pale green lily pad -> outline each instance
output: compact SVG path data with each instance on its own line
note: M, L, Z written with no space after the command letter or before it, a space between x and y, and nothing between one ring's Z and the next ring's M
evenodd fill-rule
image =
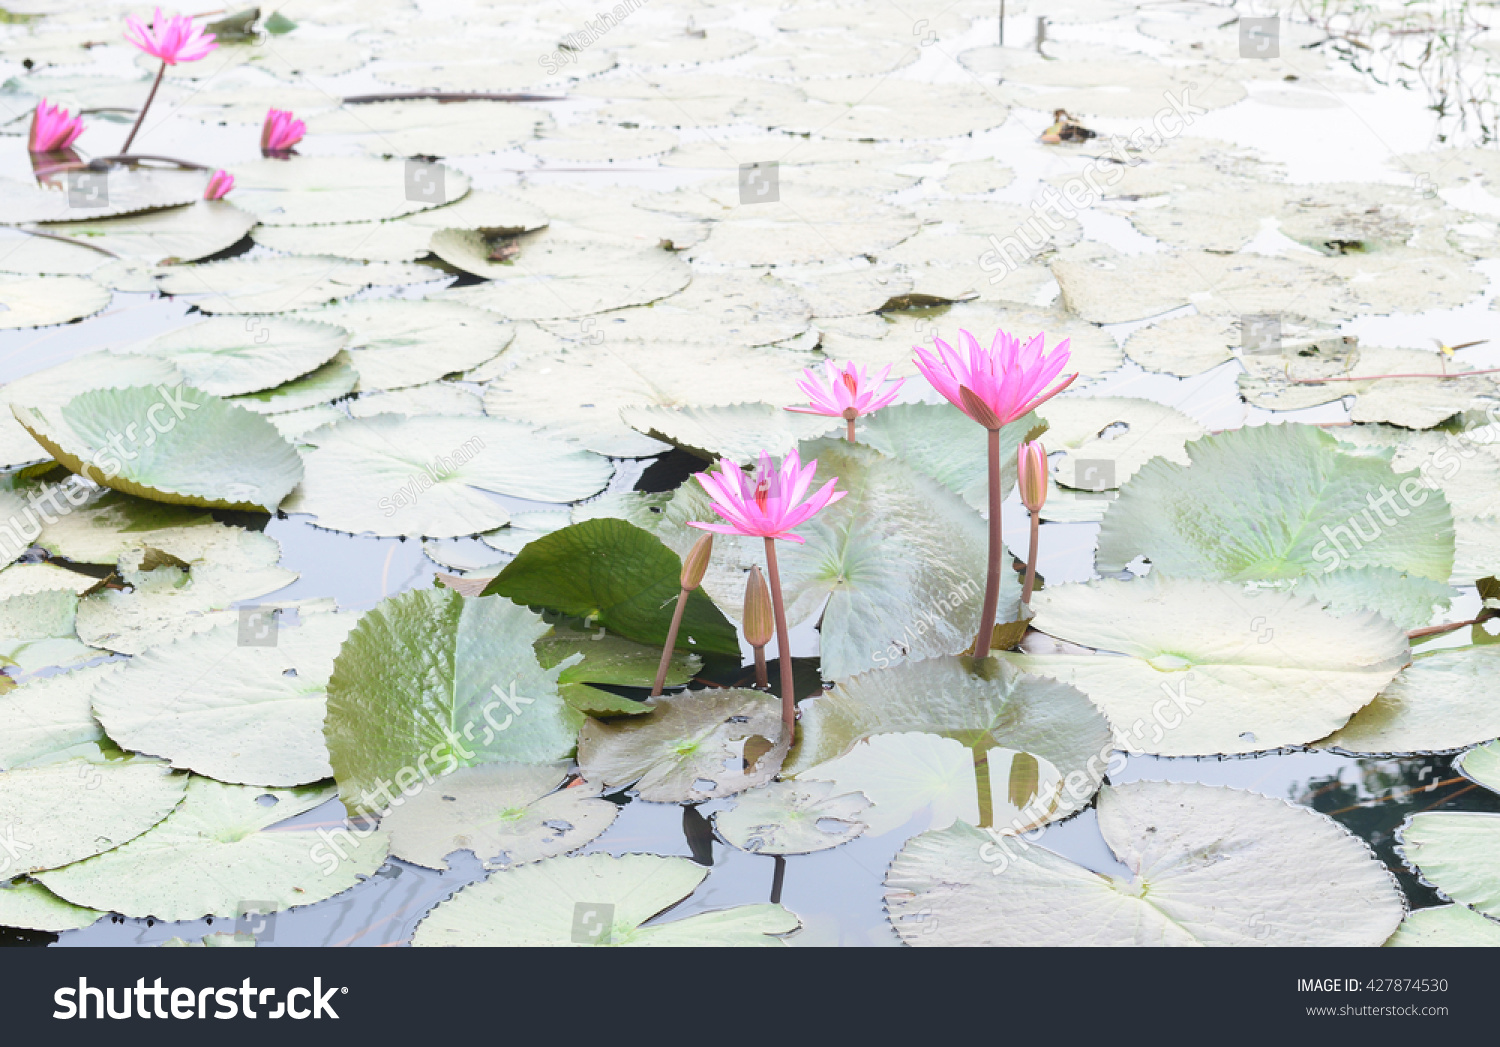
M445 293L447 299L490 310L510 319L562 319L588 316L633 305L643 305L673 295L688 285L692 275L686 263L670 252L651 246L631 246L580 239L566 240L545 230L518 238L519 252L506 262L490 261L493 248L478 231L444 230L432 236L431 251L454 267L485 278L486 282Z
M1121 749L1171 756L1248 753L1309 743L1331 734L1385 687L1410 657L1405 632L1372 612L1335 617L1310 598L1274 590L1252 593L1235 584L1159 577L1155 573L1143 579L1053 586L1033 595L1034 628L1069 642L1123 655L1005 655L1024 670L1067 681L1086 693L1109 716Z
M1397 830L1398 849L1406 863L1418 872L1422 881L1435 887L1443 897L1487 916L1500 917L1500 815L1457 811L1427 811L1413 816Z
M1087 803L1103 779L1113 742L1107 721L1079 690L1056 681L1019 673L1003 662L974 663L971 659L950 657L913 661L844 679L803 705L800 739L788 762L788 772L800 777L823 778L826 770L870 739L863 763L901 756L901 764L914 781L922 778L910 746L889 747L877 738L921 732L955 741L967 750L958 787L928 793L952 793L953 801L944 810L955 817L978 816L973 755L1030 753L1037 764L1036 780L1024 789L1010 789L1010 767L1019 771L1013 756L1007 762L995 757L990 771L993 811L1006 811L1002 801L1016 793L1015 809L1028 808L1043 820L1069 815ZM927 743L935 773L924 776L928 783L953 780L958 768L946 752ZM1040 771L1045 765L1068 783L1067 793L1051 803ZM864 819L874 825L879 813L880 797L871 792L877 807ZM866 776L872 790L886 787L878 775ZM1042 796L1042 802L1027 803L1032 796Z
M55 564L42 562L14 564L0 571L0 601L13 597L53 591L66 591L81 595L100 584L100 579ZM79 500L82 505L87 496L87 490L80 485L75 491L82 491L85 496Z
M1493 743L1470 750L1455 761L1455 767L1477 783L1494 792L1500 793L1500 744Z
M1316 599L1337 616L1364 610L1375 610L1394 623L1408 629L1432 624L1433 616L1448 608L1455 591L1449 584L1408 574L1385 567L1358 567L1323 573L1314 573L1276 585Z
M529 222L524 229L517 229L515 216L504 221L476 220L466 213L467 199L451 208L438 209L425 216L435 221L453 210L455 220L448 223L448 228L496 230L506 235L547 225L564 238L608 242L629 246L654 245L680 251L701 241L711 225L704 219L649 210L639 204L652 198L641 191L616 183L604 191L581 182L543 181L539 177L512 190L521 201L545 220Z
M1233 349L1241 346L1242 338L1236 319L1210 315L1193 314L1171 318L1133 331L1124 349L1130 358L1149 370L1187 377L1199 374L1234 358Z
M217 317L175 330L129 350L168 359L185 377L189 384L215 396L228 397L267 390L309 374L331 360L348 340L348 332L334 325L279 317L263 318Z
M0 525L0 566L11 564L22 555L35 539L44 518L20 491L10 490L0 490Z
M1194 420L1177 410L1141 398L1068 396L1053 399L1037 410L1050 425L1043 439L1058 483L1065 487L1095 492L1121 486L1149 460L1159 458L1185 465L1190 461L1184 445L1205 435L1205 430Z
M75 276L52 276L48 277L13 278L0 280L0 329L14 329L38 327L66 323L98 313L110 303L112 296L110 291L87 279Z
M318 225L396 218L458 200L469 190L469 176L448 166L431 164L429 184L442 191L426 195L408 188L408 164L398 160L389 161L343 157L297 157L291 160L267 159L236 166L235 204L267 226Z
M30 680L0 696L0 768L12 768L32 762L75 752L81 754L105 741L104 732L92 713L91 697L95 684L114 677L122 667L118 662Z
M1311 576L1330 584L1332 575L1362 568L1385 568L1394 574L1365 587L1364 597L1378 602L1364 605L1408 621L1412 601L1437 595L1431 582L1446 584L1453 565L1451 539L1452 518L1442 493L1425 487L1415 473L1398 474L1381 458L1341 454L1334 438L1311 426L1283 425L1241 429L1195 441L1189 448L1190 466L1162 460L1148 463L1122 490L1101 528L1096 563L1101 571L1119 570L1139 555L1151 560L1154 570L1176 577L1282 581ZM1411 595L1402 592L1401 574L1414 578ZM1358 579L1347 595L1360 592Z
M0 179L0 224L8 225L78 220L89 221L153 209L193 203L202 197L204 177L200 172L111 166L107 171L76 172L72 181L60 181L56 187Z
M519 554L525 546L547 534L565 527L574 522L581 522L584 517L575 520L571 514L544 510L540 511L513 514L507 527L478 536L485 546L513 556ZM634 522L623 513L602 510L592 515L603 516L615 516ZM611 496L605 495L581 505L576 508L593 507Z
M653 684L661 656L661 646L636 642L609 632L593 620L582 630L562 623L536 642L535 648L539 662L545 669L566 661L568 665L559 676L559 684L565 693L569 687L587 683L623 686L649 687ZM668 664L665 686L674 687L686 684L702 668L702 660L697 654L675 650ZM650 711L651 706L629 699L618 699L642 713ZM572 661L575 654L583 660Z
M1449 904L1420 909L1410 912L1392 937L1385 943L1385 947L1500 947L1500 921L1490 919L1462 905Z
M832 848L859 836L868 826L861 820L870 806L870 800L860 792L839 792L832 783L817 781L798 782L786 781L770 783L741 794L733 808L715 813L713 820L714 827L722 837L741 850L772 855L805 854Z
M404 285L441 280L445 274L430 267L400 263L378 263L358 264L343 259L314 256L276 256L167 267L156 278L156 285L163 294L192 296L192 304L207 314L270 314L310 308L352 296L364 288L377 285Z
M309 374L274 388L230 398L228 402L257 414L268 415L285 414L318 406L347 395L355 389L360 377L350 362L350 353L341 351L328 362Z
M845 424L842 418L791 412L772 404L745 403L721 406L668 408L659 406L621 408L621 419L643 434L711 460L727 457L742 465L754 463L762 451L780 458L795 449L803 441L825 435Z
M532 421L579 441L591 450L614 457L641 457L662 452L667 446L630 428L620 419L620 408L636 406L709 406L756 400L775 403L796 393L796 381L810 361L795 354L775 350L670 342L603 342L532 354L518 360L516 367L493 380L486 391L485 406L489 414Z
M566 125L548 132L543 136L527 143L523 147L526 152L546 160L579 163L611 163L657 156L673 148L679 141L677 134L661 129L631 127L608 124L579 123Z
M335 837L338 851L314 828L270 829L276 824L312 809L337 795L333 785L287 790L225 784L193 775L181 806L153 829L110 853L38 876L49 889L70 902L134 917L152 917L168 921L237 915L247 903L266 913L325 900L372 875L386 860L389 840L382 830L371 830L362 835L347 831ZM275 802L260 802L267 795Z
M600 491L614 472L610 464L600 457L533 430L528 424L492 418L383 415L346 421L320 433L317 447L306 454L306 476L296 495L282 507L288 513L313 513L319 526L349 532L441 538L478 534L504 525L510 517L504 506L485 491L539 501L577 501Z
M393 804L392 783L399 792L412 792L415 783L461 766L506 762L543 763L565 758L574 748L576 732L583 719L557 696L557 678L569 661L543 670L531 645L548 631L539 616L502 598L467 598L448 590L417 590L387 600L365 614L344 645L328 686L328 712L325 735L344 804L352 813L375 813Z
M191 205L113 218L55 223L42 226L41 231L105 249L121 258L152 266L193 262L225 250L240 241L255 224L255 219L227 201L199 200Z
M707 215L717 219L703 242L688 249L695 262L736 266L793 265L842 260L861 255L882 258L891 248L917 233L921 221L906 210L881 201L832 190L806 189L781 185L778 200L727 209L695 187L683 191L680 201L665 197L652 208L674 213Z
M251 235L256 243L280 252L296 255L327 256L358 261L394 263L413 262L427 255L433 230L399 220L373 221L311 226L257 226Z
M13 227L0 227L0 271L17 274L85 277L110 262L109 255L80 244L66 243Z
M244 627L238 620L205 633L154 646L131 660L122 672L96 686L92 708L111 738L123 746L167 759L174 765L224 782L285 787L307 784L332 776L323 735L325 691L339 648L358 618L351 614L303 614L295 627L277 621L268 608ZM254 640L269 634L273 646L242 643L247 630Z
M360 391L396 389L429 383L458 372L469 371L495 358L510 345L516 330L487 311L449 302L429 300L383 300L361 302L307 314L306 318L340 326L350 332L348 356L359 376Z
M1494 700L1493 683L1500 660L1500 646L1480 646L1436 651L1416 656L1372 702L1360 710L1346 725L1318 743L1319 747L1347 753L1439 753L1459 750L1500 736L1500 712Z
M76 906L62 900L38 883L27 881L18 881L10 884L0 883L0 926L50 932L58 932L81 929L90 926L106 913L100 911Z
M508 150L533 139L538 129L552 122L543 110L497 101L473 100L458 105L423 99L351 105L312 116L308 121L309 134L356 135L359 146L373 155L439 157L462 156ZM445 168L445 178L459 174L455 169ZM448 198L455 199L463 193L455 192Z
M102 485L152 500L214 508L273 511L302 478L303 467L294 450L266 420L188 385L174 389L138 387L86 391L58 408L12 406L16 417L59 462Z
M799 918L779 905L759 904L697 914L683 919L640 926L684 900L707 876L710 871L686 858L638 854L593 854L581 857L559 858L492 874L488 880L467 886L423 917L412 938L413 946L561 946L572 945L653 946L781 946L783 936L799 928Z
M67 590L50 590L38 593L16 595L0 602L0 663L13 665L26 674L53 667L68 667L99 657L100 652L80 641L74 634L78 597Z
M75 758L31 768L14 769L0 775L0 820L16 850L8 875L57 868L117 847L151 829L180 803L188 780L163 763L147 759L97 760Z
M856 435L860 441L928 475L956 493L973 509L986 512L988 504L988 459L986 430L949 404L893 404L857 422ZM1016 484L1016 451L1025 436L1042 423L1033 411L1000 430L1001 498L1007 498Z
M388 413L409 416L425 415L464 416L484 416L481 394L453 382L438 381L360 397L348 403L349 415L356 418L366 418Z
M285 438L295 443L317 429L340 422L347 416L330 404L321 404L311 407L267 416L269 420Z
M651 715L610 723L586 721L578 738L578 758L582 777L607 791L633 786L641 799L652 802L685 803L732 795L768 782L780 769L790 738L783 738L779 700L765 693L747 689L698 690L655 699Z
M387 813L381 825L390 832L393 856L428 868L447 869L446 856L465 849L480 858L486 868L514 867L578 850L607 830L620 812L617 804L598 798L598 790L580 782L570 788L559 788L569 776L567 763L534 765L502 764L461 768L444 777L436 788L425 790Z
M1378 946L1388 938L1404 916L1404 904L1393 878L1362 841L1324 815L1255 793L1190 783L1138 782L1104 788L1099 798L1099 826L1105 841L1131 876L1102 875L1039 846L995 839L964 823L913 838L896 858L886 876L886 907L895 930L908 944L931 946L1109 945L1114 946Z

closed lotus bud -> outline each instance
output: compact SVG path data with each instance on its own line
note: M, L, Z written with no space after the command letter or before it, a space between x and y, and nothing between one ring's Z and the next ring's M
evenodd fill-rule
M1018 448L1018 486L1023 504L1032 514L1039 513L1046 499L1048 487L1048 467L1045 449L1039 441L1027 441Z
M680 579L681 588L690 591L699 588L710 560L712 548L712 534L705 533L696 542L684 559Z
M754 647L763 647L769 643L774 633L773 608L769 591L758 567L752 566L747 581L743 620L746 639Z

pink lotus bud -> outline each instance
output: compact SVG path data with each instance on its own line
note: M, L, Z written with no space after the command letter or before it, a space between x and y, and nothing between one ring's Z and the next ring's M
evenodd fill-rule
M203 200L220 200L233 189L235 182L234 176L221 169L215 171L211 177L205 189Z
M81 117L71 115L66 109L56 105L49 106L44 97L39 103L33 113L28 140L28 150L32 153L46 153L68 149L84 130Z
M272 108L268 112L263 125L261 140L261 153L266 156L283 155L289 151L302 140L306 130L304 122L294 117L291 111L285 111Z
M1023 504L1033 514L1039 513L1045 502L1048 490L1048 464L1045 449L1040 441L1027 441L1018 448L1018 487Z

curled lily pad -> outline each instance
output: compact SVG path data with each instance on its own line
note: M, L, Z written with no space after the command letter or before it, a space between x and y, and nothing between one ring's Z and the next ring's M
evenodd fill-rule
M265 914L320 901L341 892L373 874L386 859L389 841L381 829L335 834L299 828L270 829L275 825L324 803L337 793L333 786L285 790L221 783L194 775L181 806L151 830L107 854L38 876L50 890L72 903L137 917L151 916L168 921L237 915L250 903Z
M163 763L144 759L102 760L76 758L0 773L0 823L14 844L14 856L7 855L10 875L56 868L113 849L141 835L166 817L181 801L188 780Z
M95 686L93 708L110 736L124 746L168 759L175 766L229 782L283 787L307 784L333 775L323 738L324 694L335 656L357 617L349 614L302 614L295 626L280 623L268 608L246 626L234 621L206 633L155 646L132 659L122 672ZM212 674L204 676L200 667L212 665Z
M549 630L539 616L502 598L467 598L449 590L415 590L387 600L365 614L342 646L328 686L325 736L344 805L353 813L377 812L392 805L398 796L459 767L501 762L550 763L571 753L582 717L558 697L556 680L569 661L543 670L531 645Z
M1128 875L1104 875L1019 839L996 839L964 823L915 837L895 859L886 877L886 905L893 927L907 944L931 946L1113 945L1118 946L1269 945L1378 946L1388 938L1404 916L1404 904L1393 877L1358 838L1324 815L1255 793L1188 783L1137 782L1104 788L1099 799L1099 825L1104 841L1128 870Z
M729 842L742 850L771 855L805 854L832 848L859 836L867 827L861 819L870 805L869 799L860 792L844 792L828 781L795 782L771 782L739 795L735 807L714 814L714 828Z
M580 849L611 827L620 809L615 803L598 798L598 790L579 781L569 788L559 788L569 776L568 764L496 764L461 768L444 777L439 784L408 799L385 815L381 825L391 833L392 854L403 860L431 868L447 870L446 856L458 850L471 851L485 863L485 868L503 868L526 864Z
M656 699L651 715L609 723L586 721L579 735L579 765L584 778L608 791L634 785L641 799L654 802L685 803L732 795L769 781L780 768L790 739L783 737L779 703L774 696L747 688L688 692Z
M152 500L214 508L273 511L302 478L302 463L291 446L266 420L188 385L174 389L137 387L88 391L57 408L12 406L16 417L55 458L74 471L106 486Z
M1379 693L1410 658L1405 633L1370 611L1336 618L1307 597L1277 591L1249 592L1234 584L1163 578L1153 574L1143 579L1052 586L1033 596L1034 627L1066 641L1116 654L1006 655L1018 667L1069 682L1087 694L1111 720L1121 749L1174 756L1246 753L1309 743L1329 734Z
M781 937L799 928L798 917L779 905L752 905L696 914L682 919L641 926L684 900L710 872L690 859L641 854L592 854L580 857L557 858L492 874L487 880L466 887L427 914L418 925L411 942L415 946L555 946L580 945L651 946L780 946Z

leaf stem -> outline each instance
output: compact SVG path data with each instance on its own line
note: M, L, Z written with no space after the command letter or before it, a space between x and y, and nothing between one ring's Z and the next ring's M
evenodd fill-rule
M130 147L138 133L163 79L167 64L164 60L159 69L151 89L121 150L122 154L129 154Z
M795 697L789 635L777 560L773 538L764 538L767 560L769 580L777 637L781 687L781 703L783 728L786 739L790 739L795 728Z
M651 692L651 697L657 697L661 695L683 616L689 595L689 590L681 589L672 617L658 669Z
M1408 639L1415 639L1450 632L1465 627L1474 625L1487 620L1493 615L1485 614L1473 619L1461 622L1443 624L1421 628L1407 633Z
M988 430L988 475L989 543L985 593L978 633L974 647L974 657L980 659L988 657L996 616L1001 574L1002 543L1001 530L1000 430L993 428Z

